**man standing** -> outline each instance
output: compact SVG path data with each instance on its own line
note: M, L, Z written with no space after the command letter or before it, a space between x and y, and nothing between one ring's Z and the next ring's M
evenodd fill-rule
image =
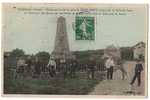
M63 59L60 59L60 62L62 73L65 80L67 77L68 72L66 71L68 71L67 68L67 62L65 58L61 58Z
M31 56L28 56L26 62L27 66L26 67L27 75L30 76L31 76L31 72L32 74L31 69L32 63Z
M70 74L71 78L75 78L75 73L76 75L75 71L76 72L77 63L76 59L71 59L70 66Z
M25 66L26 65L25 62L24 57L20 57L18 61L17 60L17 65L16 74L15 78L19 77L24 78Z
M114 62L112 57L109 57L106 61L105 65L107 70L107 79L110 80L108 79L113 79L113 72Z
M143 69L142 62L141 64L140 60L138 60L135 66L135 73L131 83L129 84L133 85L135 81L136 77L138 80L138 86L140 86L141 82L141 72Z
M96 63L93 57L90 57L90 60L88 66L88 78L90 79L94 79L95 77L94 78L95 74Z
M56 63L53 57L51 57L49 61L47 66L49 70L50 76L52 77L56 76Z
M35 71L35 77L38 78L39 78L39 77L41 73L41 62L37 56L35 59L34 69Z

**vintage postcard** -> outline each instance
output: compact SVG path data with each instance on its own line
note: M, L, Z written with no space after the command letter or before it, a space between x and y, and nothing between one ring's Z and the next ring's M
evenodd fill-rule
M21 95L25 96L32 95L40 95L52 96L50 95L72 96L77 97L78 95L83 96L98 96L107 97L111 96L120 97L147 97L147 29L148 4L66 4L26 3L2 3L2 34L3 68L3 95Z

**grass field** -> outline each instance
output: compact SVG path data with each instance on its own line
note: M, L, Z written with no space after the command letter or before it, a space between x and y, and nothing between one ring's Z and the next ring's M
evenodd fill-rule
M94 86L100 82L97 80L82 79L78 79L76 78L74 79L51 79L47 80L35 79L31 79L15 80L8 80L5 84L4 89L4 93L7 94L63 94L71 94L82 95L87 94L94 89Z

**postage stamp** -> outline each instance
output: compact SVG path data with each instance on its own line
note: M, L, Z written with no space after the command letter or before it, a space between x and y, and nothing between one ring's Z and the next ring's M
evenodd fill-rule
M70 97L72 96L76 97L81 96L85 97L90 95L90 97L94 96L101 97L147 97L147 41L148 5L144 4L65 4L21 3L2 3L2 51L3 55L2 62L3 60L2 70L4 74L2 80L4 84L2 93L6 96L11 95L16 96L21 95L26 96L33 95L42 96L40 95L49 96L54 96L58 97L58 95Z
M76 40L94 40L95 38L95 22L94 17L89 17L81 16L77 16L75 20L75 28Z

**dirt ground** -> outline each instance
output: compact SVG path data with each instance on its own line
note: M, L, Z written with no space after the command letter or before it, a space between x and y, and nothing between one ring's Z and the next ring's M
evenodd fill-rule
M135 63L137 62L131 61L127 61L124 63L124 67L126 70L128 75L125 80L122 80L121 77L122 74L120 70L116 71L113 76L113 80L105 80L101 82L97 85L96 86L93 91L88 94L93 95L139 95L141 96L145 95L145 67L143 63L143 65L144 71L142 71L141 76L141 85L139 88L137 85L137 79L134 84L134 85L131 86L130 83L134 75L134 71Z

